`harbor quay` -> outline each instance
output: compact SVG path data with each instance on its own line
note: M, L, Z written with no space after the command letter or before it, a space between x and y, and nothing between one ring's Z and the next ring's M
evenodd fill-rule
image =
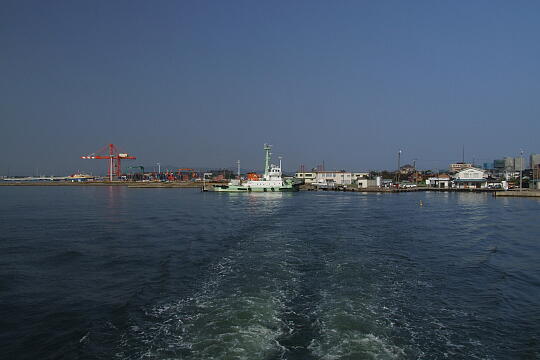
M536 197L540 198L540 190L535 190L523 189L523 191L516 189L506 191L502 191L495 189L470 189L448 188L437 188L422 186L411 188L379 188L375 187L369 188L345 187L325 188L318 188L314 186L304 184L299 187L299 191L343 192L374 193L394 194L412 192L460 192L489 193L497 197ZM203 190L203 184L194 182L144 182L108 181L76 182L59 181L57 182L0 182L0 186L34 186L55 187L59 186L78 187L87 187L118 186L130 188L149 189L170 189L177 188L181 189L198 188ZM216 182L209 182L204 186L218 186L223 184Z
M48 182L42 181L30 182L32 181L20 182L13 181L11 182L0 182L0 186L43 186L47 187L64 186L93 187L91 186L121 186L131 188L201 188L203 183L189 182L139 182L117 181L98 181L78 182L60 181Z
M536 197L540 198L540 190L526 190L522 191L498 191L494 192L494 196L499 197Z
M80 157L84 159L107 159L107 176L96 176L80 171L68 176L38 176L0 177L0 186L126 186L130 188L199 188L203 191L238 192L327 191L347 191L356 192L395 193L419 191L448 191L491 192L498 196L536 197L540 188L540 160L531 155L530 165L527 169L522 161L494 161L492 166L486 164L482 167L464 161L450 164L447 170L417 170L415 159L413 164L398 165L395 171L365 171L325 170L324 162L308 171L303 164L296 173L284 173L281 155L277 164L272 162L272 145L264 144L264 162L263 171L241 171L239 159L237 171L229 169L174 168L169 166L162 171L160 163L153 171L145 171L148 167L140 165L121 168L125 160L134 160L138 158L127 153L120 152L114 144L109 144L95 153Z

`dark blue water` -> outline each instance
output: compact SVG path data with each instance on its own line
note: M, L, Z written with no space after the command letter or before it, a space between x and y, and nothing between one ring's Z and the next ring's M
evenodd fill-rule
M452 193L360 194L345 193L231 194L204 193L183 189L129 189L121 187L0 187L0 358L11 359L447 359L540 359L540 201L534 199L496 198L484 194Z

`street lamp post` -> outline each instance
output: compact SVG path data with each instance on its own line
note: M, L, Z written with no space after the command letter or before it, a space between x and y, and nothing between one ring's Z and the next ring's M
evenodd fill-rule
M520 152L520 183L520 191L522 191L522 180L523 164L523 155L524 151L522 149Z

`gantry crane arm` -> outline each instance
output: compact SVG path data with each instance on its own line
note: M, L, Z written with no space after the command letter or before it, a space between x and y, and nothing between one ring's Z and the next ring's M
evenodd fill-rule
M85 156L81 156L82 159L102 159L109 160L108 173L111 182L114 174L119 177L121 174L121 160L132 160L137 158L126 153L122 153L118 150L114 144L109 144L96 152Z

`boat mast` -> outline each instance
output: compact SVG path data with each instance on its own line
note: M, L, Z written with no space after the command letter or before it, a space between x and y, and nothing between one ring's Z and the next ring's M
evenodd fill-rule
M266 144L264 144L265 156L265 171L264 175L265 179L269 180L269 176L270 158L270 154L271 146Z

